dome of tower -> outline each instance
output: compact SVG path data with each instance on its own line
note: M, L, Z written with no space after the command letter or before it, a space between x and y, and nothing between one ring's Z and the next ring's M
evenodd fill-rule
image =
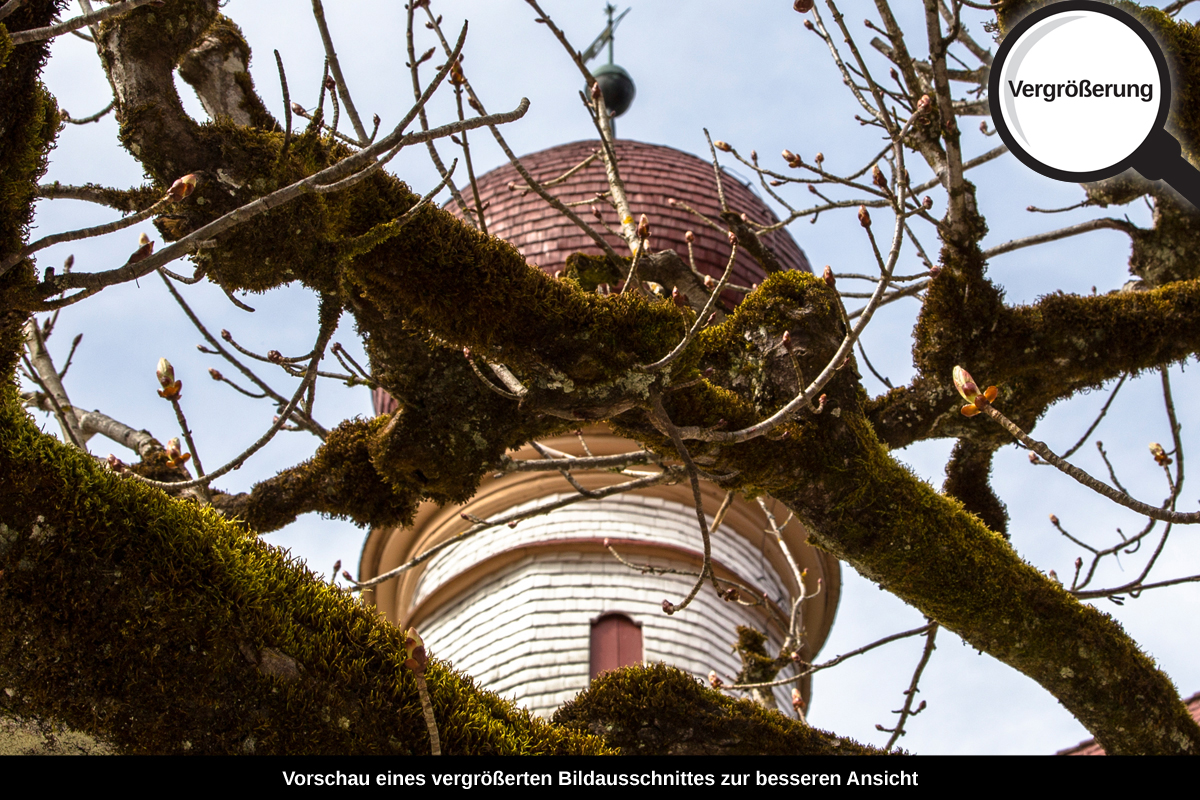
M619 139L615 145L620 173L633 215L646 214L651 225L650 251L673 249L686 258L685 232L694 231L694 250L698 269L719 279L728 260L729 250L712 164L672 147ZM575 252L601 254L591 238L527 187L513 166L505 165L477 179L488 232L515 245L528 261L551 273L563 268L567 256ZM611 205L596 196L608 189L603 159L599 157L548 190L567 205L592 200L610 227L619 230L619 221ZM565 174L600 149L598 141L581 141L554 147L520 158L525 169L543 185ZM730 211L746 214L752 222L769 225L779 221L772 211L749 187L727 171L722 174L722 188ZM811 271L807 258L785 229L766 234L762 241L773 250L784 268ZM736 257L731 283L748 286L762 281L766 272L743 250ZM618 235L600 231L619 254L629 252ZM688 211L684 203L722 227L719 232ZM595 223L589 206L573 207L589 224ZM464 199L471 203L470 188L463 186ZM449 210L459 213L456 203L451 203Z
M672 249L687 259L686 232L694 233L693 251L698 271L717 279L724 273L730 251L712 165L693 155L667 146L618 139L615 146L620 173L633 215L647 215L651 229L649 251ZM568 255L579 252L594 255L603 253L590 237L531 190L512 165L505 165L476 178L488 233L512 243L530 263L552 275L563 268ZM611 205L596 196L609 190L603 158L598 155L588 164L547 189L597 229L618 253L629 253L621 237L597 225L588 205L573 205L590 199L613 231L621 226ZM546 149L520 158L523 167L545 187L599 152L599 141L580 141ZM742 180L723 170L721 187L730 210L762 225L772 225L780 220ZM812 271L806 256L784 228L761 237L785 269ZM763 281L767 272L743 249L739 250L729 282L748 287ZM383 389L374 392L376 414L394 411L394 403ZM468 205L473 201L470 185L458 187ZM689 211L689 207L721 227L720 232ZM457 202L451 201L446 209L461 216Z

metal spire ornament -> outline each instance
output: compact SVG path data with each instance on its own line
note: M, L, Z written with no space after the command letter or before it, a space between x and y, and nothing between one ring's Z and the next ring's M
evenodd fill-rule
M592 70L604 99L605 104L614 120L628 110L636 95L636 87L628 72L614 63L614 35L616 27L631 9L629 8L614 18L615 7L610 3L604 8L609 21L605 28L581 55L582 61L586 63L599 55L606 44L608 48L608 62Z

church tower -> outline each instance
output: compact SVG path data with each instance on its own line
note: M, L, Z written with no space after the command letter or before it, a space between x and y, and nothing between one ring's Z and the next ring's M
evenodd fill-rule
M702 545L690 484L682 482L570 504L511 526L502 523L448 548L369 592L380 613L399 625L417 627L432 653L471 675L482 685L545 717L582 690L598 672L627 664L662 661L705 679L713 670L728 684L742 666L733 648L740 625L765 632L772 656L781 647L792 602L801 590L788 557L804 572L804 635L799 657L811 662L828 636L839 600L840 576L838 560L807 545L805 530L795 521L782 527L784 553L760 504L737 498L723 510L724 490L702 482L707 522L722 517L712 536L712 557L717 576L750 588L766 604L746 605L721 598L706 585L687 609L667 616L663 600L677 602L687 595L702 564ZM721 214L712 164L667 146L617 139L614 147L631 208L651 220L650 252L674 248L685 259L690 245L698 272L719 279L730 256L727 234L706 225L691 209L720 224ZM492 519L630 480L606 470L571 470L578 489L557 472L513 472L487 479L465 507L442 507L425 502L411 527L372 530L363 547L358 580L377 577L467 530L477 519ZM527 187L514 167L505 165L477 181L488 232L513 244L530 263L555 276L572 253L600 254L593 241ZM582 140L521 157L524 168L565 204L586 210L590 200L614 216L600 197L608 189L603 159L597 158L556 182L599 150L600 142ZM513 458L544 458L546 453L599 456L636 451L638 446L598 425L526 447ZM624 111L634 93L632 79L611 61L612 6L608 26L587 53L610 46L610 63L595 72L610 107ZM765 226L778 220L749 186L727 171L721 181L729 209ZM807 258L784 229L762 237L784 268L811 271ZM749 287L766 277L761 265L739 250L729 283ZM375 396L376 413L394 412L395 402L381 389ZM791 685L774 689L778 707L790 710ZM783 526L787 509L767 498L766 506ZM810 678L799 683L806 702L811 696ZM609 242L619 252L626 244L611 232Z

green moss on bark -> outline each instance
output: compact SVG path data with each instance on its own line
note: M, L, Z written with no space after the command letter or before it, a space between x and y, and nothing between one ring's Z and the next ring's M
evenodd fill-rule
M14 692L0 696L6 714L53 719L108 741L125 752L170 753L422 754L429 746L415 684L403 661L400 631L274 548L213 512L171 499L159 491L115 475L88 456L40 433L19 408L13 388L4 388L0 420L0 683ZM606 753L598 739L546 724L472 685L469 679L434 661L427 675L444 753Z
M623 755L857 755L884 754L880 750L822 731L748 701L734 699L704 686L682 671L659 663L651 665L627 667L600 675L589 688L556 712L552 721L570 730L599 736Z

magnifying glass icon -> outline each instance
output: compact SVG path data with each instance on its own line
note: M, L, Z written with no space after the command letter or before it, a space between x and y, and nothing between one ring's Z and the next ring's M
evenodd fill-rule
M1171 84L1166 60L1156 41L1137 19L1122 10L1095 0L1065 0L1029 14L1008 33L994 60L989 81L989 98L993 121L1005 144L1023 163L1043 175L1062 181L1081 183L1110 178L1132 167L1148 180L1163 180L1200 209L1200 173L1181 156L1181 146L1164 128L1170 106Z

